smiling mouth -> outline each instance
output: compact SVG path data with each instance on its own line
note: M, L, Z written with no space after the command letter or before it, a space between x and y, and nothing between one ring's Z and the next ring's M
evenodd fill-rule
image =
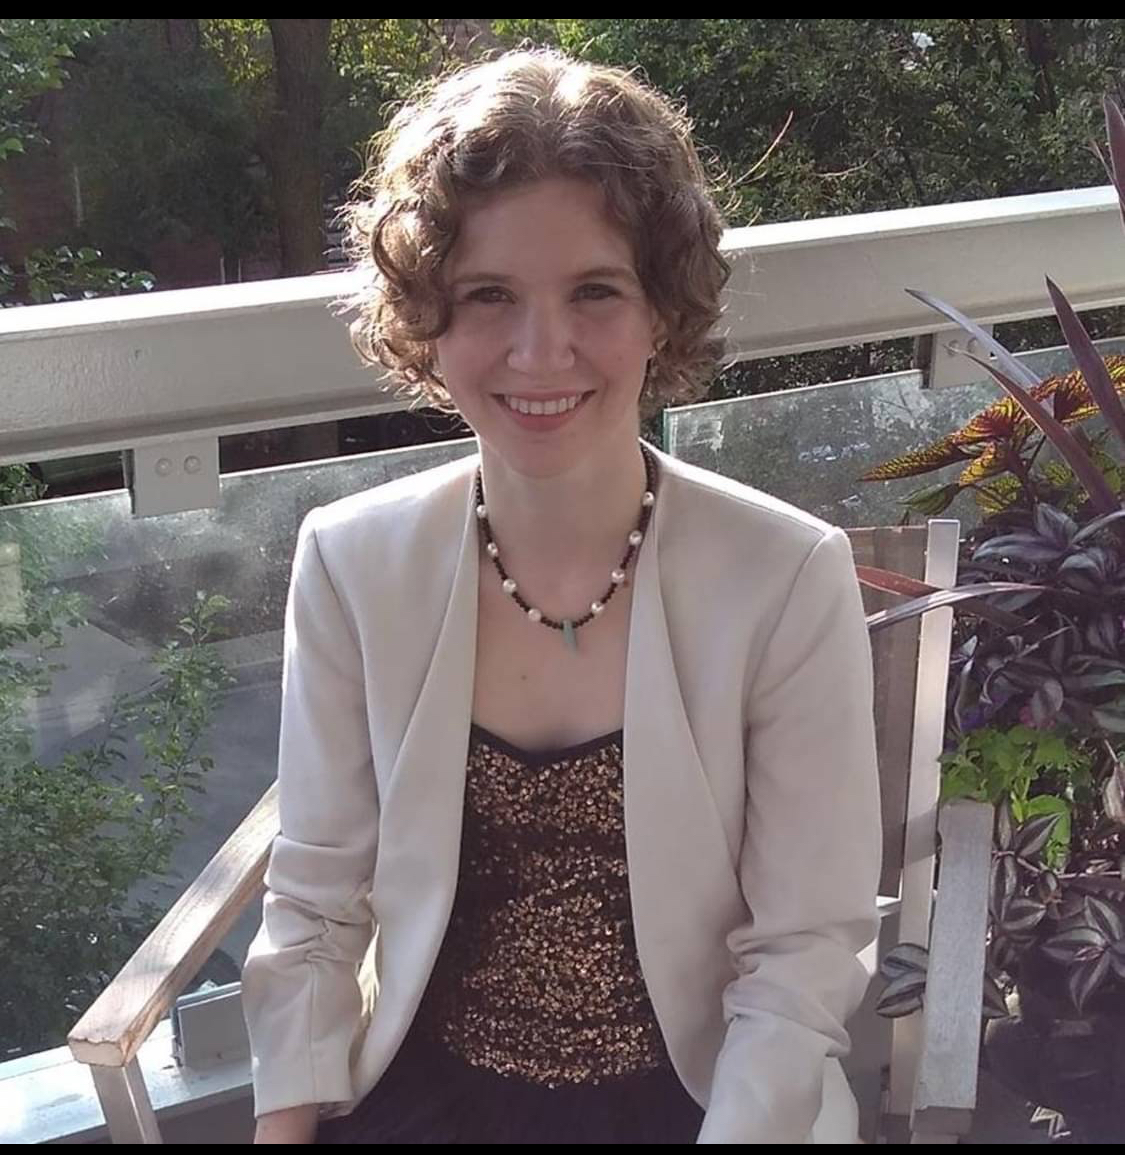
M538 418L544 420L568 416L582 407L595 391L586 391L569 395L579 397L577 402L573 407L560 409L554 412L547 412L533 413L530 409L524 410L509 404L508 395L500 394L493 394L494 398L501 407L516 416L528 418ZM529 399L525 397L519 399L530 403ZM556 402L561 399L553 398Z

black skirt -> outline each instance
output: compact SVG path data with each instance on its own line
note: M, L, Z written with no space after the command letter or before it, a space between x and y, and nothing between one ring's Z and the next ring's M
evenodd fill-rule
M412 1031L379 1082L348 1116L320 1121L316 1143L528 1143L535 1144L610 1143L695 1144L704 1114L670 1067L592 1084L548 1087L473 1066Z

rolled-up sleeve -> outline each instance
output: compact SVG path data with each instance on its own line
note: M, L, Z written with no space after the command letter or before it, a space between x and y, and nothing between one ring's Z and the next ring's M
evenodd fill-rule
M368 727L361 654L353 622L339 598L320 551L316 509L302 523L295 552L285 619L278 777L280 831L273 844L265 880L262 923L250 947L242 974L242 1000L251 1043L255 1115L308 1103L336 1104L353 1098L348 1056L361 1024L363 1007L358 972L375 930L369 898L376 854L379 809Z
M740 881L751 917L726 940L737 976L723 992L727 1034L715 1068L711 1100L699 1142L804 1143L821 1108L826 1059L845 1056L850 1046L845 1024L862 1000L869 976L856 956L877 934L876 900L881 856L881 832L870 642L848 537L833 528L818 540L800 568L750 687L747 705L747 793L745 837L739 863Z

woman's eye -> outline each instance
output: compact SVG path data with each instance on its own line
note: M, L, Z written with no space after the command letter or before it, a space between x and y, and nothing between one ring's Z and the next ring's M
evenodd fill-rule
M484 286L470 292L464 299L465 301L492 304L504 303L510 299L510 293L501 286ZM576 296L583 300L603 300L618 296L618 291L611 285L595 283L590 283L579 287L576 291Z
M590 284L582 286L578 291L578 293L587 299L600 300L609 298L617 295L617 290L610 285L602 284Z
M467 296L466 300L473 301L477 301L488 304L494 303L498 303L505 299L505 291L499 287L491 286L487 286L475 290Z

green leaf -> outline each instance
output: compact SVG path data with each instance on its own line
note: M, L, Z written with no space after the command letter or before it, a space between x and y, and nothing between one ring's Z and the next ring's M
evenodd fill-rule
M1092 710L1092 716L1095 722L1105 730L1114 733L1125 733L1125 696L1106 706L1096 708Z
M1068 300L1051 278L1047 276L1046 283L1067 343L1081 371L1090 394L1099 406L1108 426L1115 431L1125 449L1125 411L1105 363Z
M984 978L982 1005L983 1017L987 1019L1001 1019L1009 1017L1009 1012L1005 998L995 980L986 974Z
M1013 380L979 357L963 351L963 355L983 367L1020 405L1031 419L1051 442L1065 460L1088 493L1095 508L1102 513L1109 513L1120 507L1119 502L1100 471L1072 434L1047 411L1045 407Z
M1041 923L1047 912L1045 904L1037 899L1018 895L1007 904L999 927L1005 934L1015 937L1026 935Z
M912 972L901 976L889 983L877 1001L875 1007L876 1013L884 1017L893 1018L904 1017L920 1009L923 1004L926 976L924 972Z
M1042 953L1051 960L1069 965L1084 953L1104 951L1108 944L1101 932L1092 926L1080 926L1065 931L1047 940L1041 947Z
M1069 852L1071 836L1071 803L1065 798L1054 795L1043 794L1030 799L1024 806L1024 817L1030 818L1042 815L1049 816L1055 819L1042 858L1051 868L1060 868L1064 865Z
M1109 973L1111 962L1109 952L1104 952L1096 957L1071 965L1067 977L1068 989L1075 1006L1080 1013L1084 1012L1089 1001L1104 983Z
M918 943L899 943L885 955L879 966L880 973L890 981L907 974L916 973L925 973L928 966L928 951Z
M1061 816L1056 811L1039 814L1029 818L1019 827L1015 837L1015 850L1018 855L1033 862L1039 862ZM1052 799L1052 804L1060 800Z
M1115 943L1125 939L1125 922L1117 908L1102 899L1092 896L1086 896L1084 902L1088 922L1103 934L1108 942Z
M961 485L955 483L941 483L921 488L912 492L901 499L901 503L923 516L936 517L943 513L962 491Z

